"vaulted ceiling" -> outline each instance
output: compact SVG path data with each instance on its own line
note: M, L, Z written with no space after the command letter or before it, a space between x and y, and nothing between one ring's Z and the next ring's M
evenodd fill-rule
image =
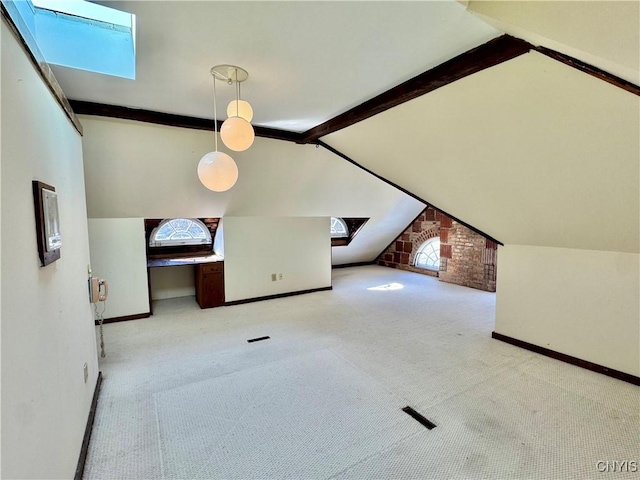
M302 132L414 76L499 35L499 31L465 11L464 6L453 1L433 2L360 2L128 1L98 2L134 14L137 20L137 60L135 81L54 66L54 73L69 98L207 118L213 117L211 67L220 64L238 65L248 70L250 79L242 84L242 95L254 106L254 124ZM234 96L234 89L218 85L218 96L223 106Z
M638 33L639 3L634 1L585 1L565 2L543 1L417 1L363 2L125 1L96 2L137 15L137 73L135 81L54 66L54 74L69 98L206 118L212 118L212 83L209 71L213 65L224 63L240 65L249 71L249 80L242 85L243 95L255 106L255 124L301 132L319 124L417 75L506 32L530 42L563 52L635 83L640 83ZM233 90L220 88L221 103L233 97Z
M255 108L254 124L301 133L343 113L412 78L505 33L570 56L636 85L640 84L640 3L633 1L518 2L513 1L343 2L253 2L117 1L100 3L137 14L137 79L133 81L53 66L56 77L70 99L212 119L212 82L209 70L214 64L237 64L249 70L249 80L242 85L242 94ZM461 79L318 139L367 169L505 243L638 252L638 169L640 97L534 51ZM608 216L607 224L618 224L617 232L593 228L594 219ZM233 95L233 89L219 88L219 99L223 106ZM348 195L343 200L348 211Z

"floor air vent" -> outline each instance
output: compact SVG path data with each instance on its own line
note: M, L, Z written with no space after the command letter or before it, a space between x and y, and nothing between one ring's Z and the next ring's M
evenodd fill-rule
M262 336L264 337L260 337L247 340L248 344L249 343L270 339L270 337L268 336Z
M436 427L436 425L412 408L408 406L405 407L401 410L406 413L428 429L430 430Z

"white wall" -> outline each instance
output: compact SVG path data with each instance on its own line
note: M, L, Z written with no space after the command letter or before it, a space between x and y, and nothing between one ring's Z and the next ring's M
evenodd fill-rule
M89 226L89 235L93 276L104 278L109 282L109 294L103 318L110 318L148 313L149 309L148 287L146 263L144 220L139 218L97 219L91 217L88 222Z
M511 245L500 249L500 268L498 274L495 332L634 375L640 376L640 254Z
M98 374L98 364L92 311L88 300L87 267L90 260L87 227L81 139L36 72L3 20L1 28L2 178L2 345L2 478L73 478ZM62 240L61 259L45 267L40 267L36 243L34 208L31 183L34 179L53 185L57 189ZM83 365L86 361L89 371L87 384L83 378Z
M224 257L224 218L220 218L213 242L213 249L215 253L220 256Z
M329 217L235 217L227 216L225 220L224 236L225 240L225 293L226 301L247 299L277 294L331 286L331 254L330 237L326 233L330 228ZM271 273L283 274L283 280L272 281Z

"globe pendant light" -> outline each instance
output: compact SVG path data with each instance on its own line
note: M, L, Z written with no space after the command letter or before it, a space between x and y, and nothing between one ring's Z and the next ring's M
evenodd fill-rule
M232 158L226 153L218 151L206 153L199 162L197 170L198 176L202 184L210 190L217 192L223 192L228 190L235 185L238 177L238 169L236 164Z
M225 145L231 150L239 152L247 150L253 143L255 136L253 128L249 122L243 118L238 116L234 116L227 119L222 125L220 131L221 138Z
M247 150L253 143L255 136L254 130L250 123L253 113L251 106L246 101L241 104L240 97L240 83L244 81L248 78L248 72L240 67L229 65L214 66L214 69L219 78L225 78L229 84L236 83L236 99L229 104L227 111L229 117L222 125L220 131L220 136L225 145L230 149L238 152Z
M205 154L200 160L197 168L197 172L199 179L204 186L210 190L217 192L223 192L228 190L235 185L238 177L238 169L236 164L232 158L226 153L218 151L217 132L217 114L216 91L216 75L214 72L215 67L210 71L213 77L214 97L214 131L215 151Z
M244 119L248 122L251 122L253 115L253 110L249 102L239 99L241 100L232 100L229 104L227 108L227 116L230 117L238 116Z
M236 99L231 101L228 105L227 110L227 117L233 117L237 116L244 119L248 122L251 122L253 115L253 110L249 102L240 99L241 96L240 91L240 82L236 82L237 84L237 92Z

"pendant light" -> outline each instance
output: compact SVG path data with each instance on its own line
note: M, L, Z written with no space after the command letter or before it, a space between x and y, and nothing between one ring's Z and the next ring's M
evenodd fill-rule
M255 136L254 130L250 122L253 115L253 110L248 102L240 100L240 83L244 81L248 78L248 72L240 67L229 65L221 65L213 68L214 74L217 78L226 80L229 85L236 83L236 99L229 104L227 111L229 117L222 125L220 131L220 136L224 144L231 150L240 152L248 149L253 143Z
M218 67L214 67L210 70L213 77L214 105L214 134L215 150L204 155L199 162L197 169L197 173L200 180L203 185L210 190L217 192L223 192L228 190L235 185L238 177L238 169L236 164L232 158L226 153L218 151L217 126L216 77L215 69Z
M227 108L227 116L230 117L238 116L244 119L248 122L251 122L253 115L253 111L252 107L249 102L241 99L240 90L240 82L236 82L237 86L237 92L236 99L230 102Z
M234 151L241 152L247 150L253 143L255 136L253 128L250 123L243 118L238 116L234 116L227 119L221 126L220 133L221 139L228 148Z
M248 101L242 100L232 100L229 104L227 110L227 116L230 117L238 116L244 119L248 122L251 122L253 115L253 110L251 106Z

